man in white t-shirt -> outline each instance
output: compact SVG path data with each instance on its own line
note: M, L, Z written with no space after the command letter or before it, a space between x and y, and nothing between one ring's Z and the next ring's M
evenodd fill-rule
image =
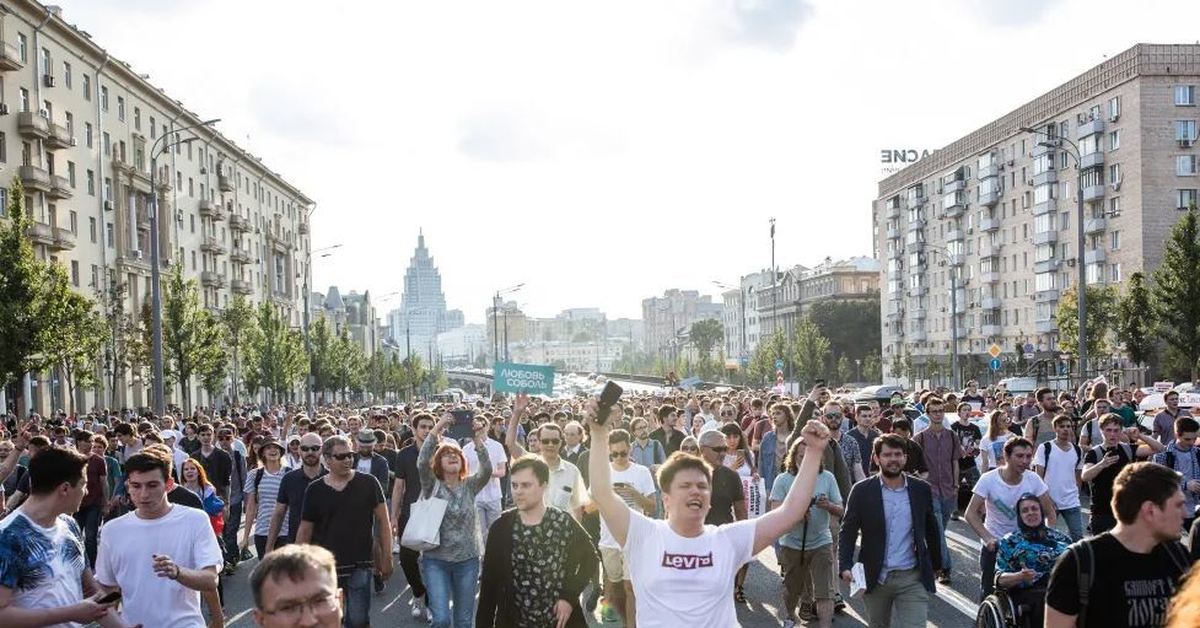
M478 447L486 447L488 456L494 466L491 481L476 495L475 504L477 517L482 537L481 547L486 547L488 532L501 513L501 479L507 474L507 465L506 454L502 445L498 442L488 437L488 423L485 418L475 417L472 421L473 439L463 447L463 452L468 464L469 474L474 475L479 467Z
M781 506L757 518L719 526L703 524L710 508L711 467L696 456L675 456L659 469L666 521L652 520L632 509L614 489L611 477L608 439L610 427L607 422L597 422L598 405L594 399L588 403L587 416L593 446L588 460L593 499L614 540L619 544L636 594L638 628L725 628L738 625L734 602L734 574L758 553L770 546L799 521L812 501L823 450L828 443L829 430L817 421L809 421L803 432L811 454L802 461L796 481ZM620 405L609 410L612 416L621 417Z
M982 475L973 490L973 495L966 513L966 520L979 536L983 545L980 555L982 600L994 590L994 577L997 543L1001 537L1018 529L1016 506L1018 499L1027 493L1038 497L1046 514L1048 526L1055 527L1057 516L1047 486L1037 474L1029 469L1034 455L1034 446L1028 439L1021 437L1008 439L1004 446L1005 464Z
M1048 441L1037 447L1034 460L1034 469L1048 487L1050 498L1054 505L1058 515L1066 524L1072 541L1077 541L1083 538L1083 529L1081 505L1079 497L1079 489L1083 464L1083 451L1073 440L1074 431L1071 418L1065 415L1057 415L1052 423L1055 434L1054 440Z
M83 535L73 517L87 491L84 471L88 458L76 451L63 448L48 448L32 457L29 464L30 496L18 509L0 521L0 626L52 626L75 627L95 621L106 628L126 625L112 608L114 601L104 605L97 600L101 596L83 597L98 592L95 579L85 563Z
M648 468L630 461L631 437L627 431L619 429L610 432L608 437L612 487L614 491L633 511L652 516L656 508L656 487ZM613 537L606 524L601 520L599 546L605 579L605 595L610 604L616 609L626 625L636 625L635 596L629 570L620 545Z
M143 452L130 457L125 464L128 492L136 510L111 521L103 528L95 577L102 587L121 590L126 619L147 627L202 628L206 626L200 607L200 591L216 591L223 557L207 515L203 510L170 504L167 499L167 481L171 473L171 462L165 455ZM222 618L213 618L216 625L223 625Z

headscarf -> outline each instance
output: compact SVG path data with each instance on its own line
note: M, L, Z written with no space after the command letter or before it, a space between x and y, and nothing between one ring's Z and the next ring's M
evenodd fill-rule
M1018 499L1015 506L1017 517L1017 521L1021 534L1028 540L1034 543L1051 546L1055 543L1048 536L1048 527L1045 522L1045 515L1039 498L1031 493L1024 493ZM1021 515L1021 509L1024 502L1031 501L1037 503L1039 511L1043 515L1037 526L1028 526L1024 521Z

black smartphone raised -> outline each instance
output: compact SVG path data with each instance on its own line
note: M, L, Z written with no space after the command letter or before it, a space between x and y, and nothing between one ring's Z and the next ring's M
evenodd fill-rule
M96 599L97 604L110 604L118 602L122 599L122 593L118 590L114 590Z
M613 381L609 380L601 392L598 404L598 410L596 420L598 424L603 425L607 422L613 406L617 403L623 393L623 389Z

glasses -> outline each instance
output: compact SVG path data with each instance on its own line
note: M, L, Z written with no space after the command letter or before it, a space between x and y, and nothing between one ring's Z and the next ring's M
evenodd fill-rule
M721 412L721 416L733 416L736 414L733 412Z
M843 413L839 412L827 412L823 414L827 418L836 419L840 419L844 417Z
M611 459L621 458L625 458L629 457L630 453L629 451L613 451L609 453Z
M728 448L727 446L703 446L719 454L723 454L727 452Z
M544 445L557 445L561 443L560 439L539 439L539 442Z
M339 595L335 592L325 592L309 599L285 602L273 611L262 611L268 615L281 617L293 621L298 619L303 615L306 608L316 615L321 615L333 611L337 605Z
M334 454L328 454L328 457L332 458L339 461L344 461L349 460L357 454L354 452L344 452L346 453Z
M322 446L300 446L300 450L303 452L312 453L319 452Z

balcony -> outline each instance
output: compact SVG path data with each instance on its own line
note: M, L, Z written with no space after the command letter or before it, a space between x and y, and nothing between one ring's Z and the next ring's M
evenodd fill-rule
M1033 240L1035 245L1046 244L1057 242L1058 234L1058 230L1052 230L1050 231L1034 233Z
M925 328L908 331L906 335L907 340L915 342L924 342L927 338L927 333Z
M1102 232L1106 229L1106 219L1103 217L1090 217L1085 220L1084 229L1085 234L1090 234Z
M1084 263L1089 265L1093 264L1102 263L1106 260L1106 253L1104 249L1100 248L1086 250L1084 254Z
M982 206L991 207L997 204L1001 194L996 190L979 193L978 201Z
M54 237L53 228L48 224L40 222L32 222L27 229L26 233L35 245L39 245L54 246Z
M1039 157L1048 153L1053 153L1057 150L1057 146L1055 145L1056 139L1050 139L1049 144L1045 144L1040 141L1038 141L1032 149L1031 156L1035 158Z
M981 332L984 337L996 337L1002 335L1002 328L1000 325L992 324L983 324L981 327Z
M234 213L230 217L230 227L236 232L250 232L253 228L250 220L242 215Z
M955 194L957 195L944 197L943 202L944 213L947 218L955 218L961 216L965 211L967 204L964 194Z
M44 192L49 192L53 189L53 185L50 174L46 170L37 166L25 165L19 168L18 173L25 190L38 190Z
M980 257L994 257L1000 255L1002 245L998 243L993 243L988 240L984 240L979 247L979 253Z
M920 230L924 228L926 224L923 219L917 219L909 222L907 226L907 231L915 231Z
M1057 199L1050 199L1046 201L1034 204L1032 210L1032 215L1037 216L1052 212L1057 210Z
M1078 126L1076 134L1076 139L1081 139L1096 134L1103 133L1105 129L1105 124L1103 118L1096 118Z
M979 229L983 232L988 232L997 231L1000 227L1000 220L996 218L982 218L979 223Z
M208 252L217 255L222 255L226 253L226 248L223 242L216 238L209 236L204 238L200 247L202 251Z
M887 218L895 218L899 216L901 209L901 205L899 197L894 197L887 200L885 204L885 213Z
M897 227L888 227L886 231L886 235L887 239L898 239L902 237L900 232Z
M1057 330L1056 322L1052 319L1040 320L1035 321L1035 332L1041 334L1055 333Z
M965 182L961 179L957 179L945 184L943 190L943 194L948 195L956 193L963 190L965 187Z
M202 271L200 279L202 285L206 287L221 288L225 286L225 276L219 273L211 271Z
M946 239L951 242L956 241L961 241L964 236L962 229L951 229L946 232Z
M1043 172L1033 175L1032 182L1034 186L1040 186L1055 183L1058 181L1057 170L1053 169L1049 169Z
M74 145L74 139L66 127L61 125L49 123L49 135L44 140L47 146L55 149L68 148Z
M233 262L243 264L250 264L254 263L254 259L249 250L235 244L231 249L230 255Z
M17 117L19 133L23 136L35 139L40 139L44 140L50 137L51 133L48 120L36 112L20 112Z
M984 296L980 302L980 307L984 310L994 310L1001 309L1003 301L1000 297L990 296ZM985 333L985 335L995 335L993 334L989 334Z
M1050 259L1046 260L1035 262L1034 269L1035 274L1039 274L1057 271L1061 265L1060 260L1056 259Z
M1059 293L1057 289L1049 289L1035 292L1035 303L1046 303L1057 302L1059 298Z
M234 183L231 177L225 174L218 174L218 184L220 192L232 192L236 189Z
M47 194L50 198L67 199L71 198L73 194L70 185L69 180L65 177L58 175L51 175L51 188Z
M1000 282L1000 272L992 270L994 271L980 271L979 278L980 282L984 284L996 284Z
M309 232L309 224L307 220L302 220L298 224L298 233L302 235L307 235Z
M1105 193L1105 185L1101 184L1084 187L1082 191L1083 195L1083 200L1086 202L1093 202L1099 200L1103 200Z
M920 194L908 194L905 200L907 207L912 208L920 207L926 203L927 199L923 192Z
M980 180L991 177L996 177L999 172L999 166L998 162L993 161L993 163L987 166L979 167L977 174L977 178Z
M1101 151L1096 151L1091 153L1081 156L1080 161L1080 168L1085 169L1099 167L1103 166L1105 162L1104 157L1104 153Z
M952 253L946 256L948 264L953 267L960 267L964 264L965 260L965 255L961 254L956 254Z
M253 291L252 285L247 281L240 279L233 279L230 283L230 288L234 293L244 295L250 295Z
M7 42L0 42L0 71L14 71L22 69L24 64L21 60L17 47Z
M908 296L915 297L926 295L929 291L929 287L925 285L914 287L910 287L907 291Z
M890 250L888 256L889 259L900 259L903 257L904 251L902 247L895 247Z
M202 218L208 218L214 221L218 221L223 220L224 214L221 210L221 206L210 200L206 199L199 200L198 209Z
M60 250L73 250L76 245L76 235L68 229L57 227L53 227L53 240L54 238L53 248Z

